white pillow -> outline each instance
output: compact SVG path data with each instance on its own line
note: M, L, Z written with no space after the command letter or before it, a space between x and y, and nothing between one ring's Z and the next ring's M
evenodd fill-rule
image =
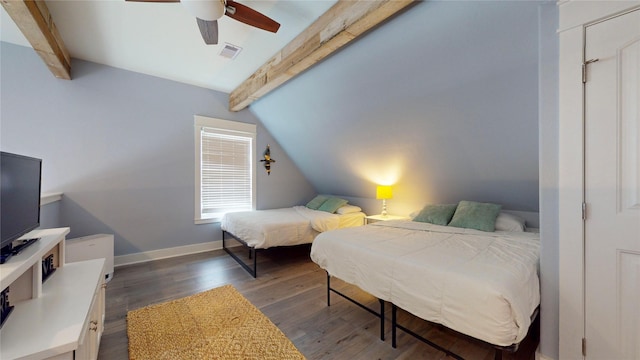
M359 207L354 205L347 204L337 209L336 213L341 215L345 214L361 212L363 210Z
M525 220L519 216L510 213L500 212L496 220L495 227L495 231L524 232L526 228L525 225Z

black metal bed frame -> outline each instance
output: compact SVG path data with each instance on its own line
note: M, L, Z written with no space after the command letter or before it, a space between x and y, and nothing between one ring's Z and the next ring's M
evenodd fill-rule
M330 276L327 271L327 306L330 306L330 292L332 291L337 294L346 299L370 313L380 318L380 338L383 342L385 340L384 335L384 324L385 320L384 311L384 302L382 299L378 299L380 306L380 311L379 313L372 309L360 303L346 295L342 293L337 290L330 287Z
M222 229L222 246L225 251L240 265L255 278L257 277L257 254L260 249L256 249L255 247L249 246L246 242L232 234ZM240 243L245 247L249 249L249 259L253 259L253 268L252 268L230 250L226 247L225 240L225 234L227 234L234 239Z
M493 347L495 350L494 360L501 360L504 352L515 353L523 342L533 336L535 342L539 341L540 322L539 315L539 305L531 316L532 322L525 338L520 343L507 346L502 346L496 345L474 338L470 336L445 327L445 326L422 319L428 323L437 326L445 328L458 336L475 342ZM397 311L398 307L391 302L392 310L391 324L392 338L392 347L397 348L397 328L419 340L436 349L445 353L449 356L459 360L465 360L462 357L429 340L407 328L397 323ZM330 292L332 291L337 294L362 308L380 318L380 338L384 342L384 300L378 299L380 303L380 313L359 303L355 300L336 290L330 287L330 281L331 275L327 272L327 303L330 307Z

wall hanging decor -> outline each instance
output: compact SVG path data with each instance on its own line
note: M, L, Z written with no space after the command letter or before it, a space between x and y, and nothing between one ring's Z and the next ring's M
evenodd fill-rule
M268 144L263 154L264 157L265 158L259 161L264 162L264 166L268 175L270 175L271 169L271 163L276 162L276 160L271 158L270 150L270 146Z

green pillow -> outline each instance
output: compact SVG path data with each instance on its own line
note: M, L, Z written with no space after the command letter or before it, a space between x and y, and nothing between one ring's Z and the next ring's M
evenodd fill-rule
M330 197L322 195L318 195L306 204L306 207L313 210L316 210Z
M446 226L450 221L456 210L458 204L428 204L422 209L418 215L413 218L413 221L429 223Z
M336 210L341 207L347 204L348 202L349 201L343 199L331 197L322 204L317 210L321 211L325 211L331 213L335 213Z
M458 205L451 221L448 225L451 226L463 228L468 228L492 232L495 230L495 223L501 209L501 205L486 203L481 203L469 201L460 201Z

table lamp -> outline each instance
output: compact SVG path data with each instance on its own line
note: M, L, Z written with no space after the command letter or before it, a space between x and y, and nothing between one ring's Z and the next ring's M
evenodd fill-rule
M386 201L386 199L391 199L392 197L392 188L391 186L379 185L376 190L376 199L382 199L382 211L381 215L383 216L387 216Z

